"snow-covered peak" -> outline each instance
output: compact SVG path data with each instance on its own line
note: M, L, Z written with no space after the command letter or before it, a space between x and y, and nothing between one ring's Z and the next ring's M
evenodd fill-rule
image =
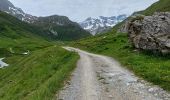
M24 13L24 11L23 10L19 8L14 6L10 1L6 0L0 0L0 10L7 13L12 15L23 21L30 23L33 23L37 18L37 17Z
M81 27L88 31L92 34L95 35L96 33L100 33L103 32L103 31L113 27L114 26L120 22L127 18L127 15L123 14L124 15L114 16L108 17L100 16L96 18L88 17L90 18L88 18L84 21L80 23L79 23Z

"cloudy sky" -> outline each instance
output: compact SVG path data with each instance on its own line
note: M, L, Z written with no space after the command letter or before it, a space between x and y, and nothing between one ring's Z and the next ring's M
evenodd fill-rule
M128 15L134 12L135 11L143 10L144 9L150 5L159 0L8 0L10 1L16 6L21 8L27 13L38 16L46 16L55 14L59 15L63 15L68 16L71 20L76 21L80 21L84 20L88 17L107 16L107 17L122 14L128 14Z

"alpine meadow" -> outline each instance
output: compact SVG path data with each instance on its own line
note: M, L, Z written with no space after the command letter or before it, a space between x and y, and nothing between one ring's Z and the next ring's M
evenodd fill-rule
M111 0L105 1L99 0L72 0L74 1L58 0L54 1L50 0L35 1L29 0L1 0L0 3L0 100L170 100L170 0L145 0L141 1L133 0Z

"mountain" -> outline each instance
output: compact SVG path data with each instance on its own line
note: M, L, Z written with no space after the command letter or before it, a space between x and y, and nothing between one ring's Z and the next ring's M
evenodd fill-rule
M44 17L39 17L33 16L29 14L26 14L23 10L19 8L14 6L10 1L6 0L1 0L0 3L0 10L9 14L13 16L14 16L20 20L28 23L32 25L32 26L39 27L37 28L41 29L43 35L45 35L51 38L52 39L63 40L67 41L80 39L86 37L91 36L91 34L83 29L84 28L81 28L79 24L75 22L73 22L68 18L64 16L60 16L56 15Z
M38 18L29 14L23 13L25 12L21 9L14 6L10 1L6 0L1 0L0 3L0 10L12 15L23 21L31 23L35 20Z
M54 37L54 39L63 40L69 41L70 40L75 40L85 37L91 36L91 34L83 29L78 23L70 21L68 17L55 15L51 15L53 16L41 17L40 17L35 21L33 22L35 23L31 23L34 25L41 28L42 29L48 34L52 34Z
M123 14L123 15L108 17L99 16L98 18L92 18L90 17L88 18L84 21L79 23L82 28L88 31L92 34L94 35L98 33L100 33L111 28L120 22L121 22L128 17L126 16L128 15Z

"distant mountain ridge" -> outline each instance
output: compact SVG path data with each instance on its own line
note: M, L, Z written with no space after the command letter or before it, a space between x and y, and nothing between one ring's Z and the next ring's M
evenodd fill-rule
M100 16L97 18L92 18L90 17L88 18L84 21L79 23L82 28L88 31L92 34L94 35L98 33L100 33L106 30L111 28L120 22L121 22L127 18L127 15L123 14L118 16L114 16L108 17Z
M17 18L22 21L26 22L32 25L41 28L43 32L44 33L54 39L65 40L74 40L83 38L91 35L90 33L86 31L82 28L81 27L78 23L70 21L68 17L55 15L44 17L39 17L33 16L29 14L26 14L23 10L19 8L14 6L10 1L6 0L1 0L0 3L0 10L9 14Z
M91 36L91 34L83 29L78 23L70 21L68 17L64 16L53 15L51 16L43 17L39 17L38 20L31 24L38 26L36 27L39 27L46 31L47 34L53 34L55 39L62 40L75 40L89 36Z

